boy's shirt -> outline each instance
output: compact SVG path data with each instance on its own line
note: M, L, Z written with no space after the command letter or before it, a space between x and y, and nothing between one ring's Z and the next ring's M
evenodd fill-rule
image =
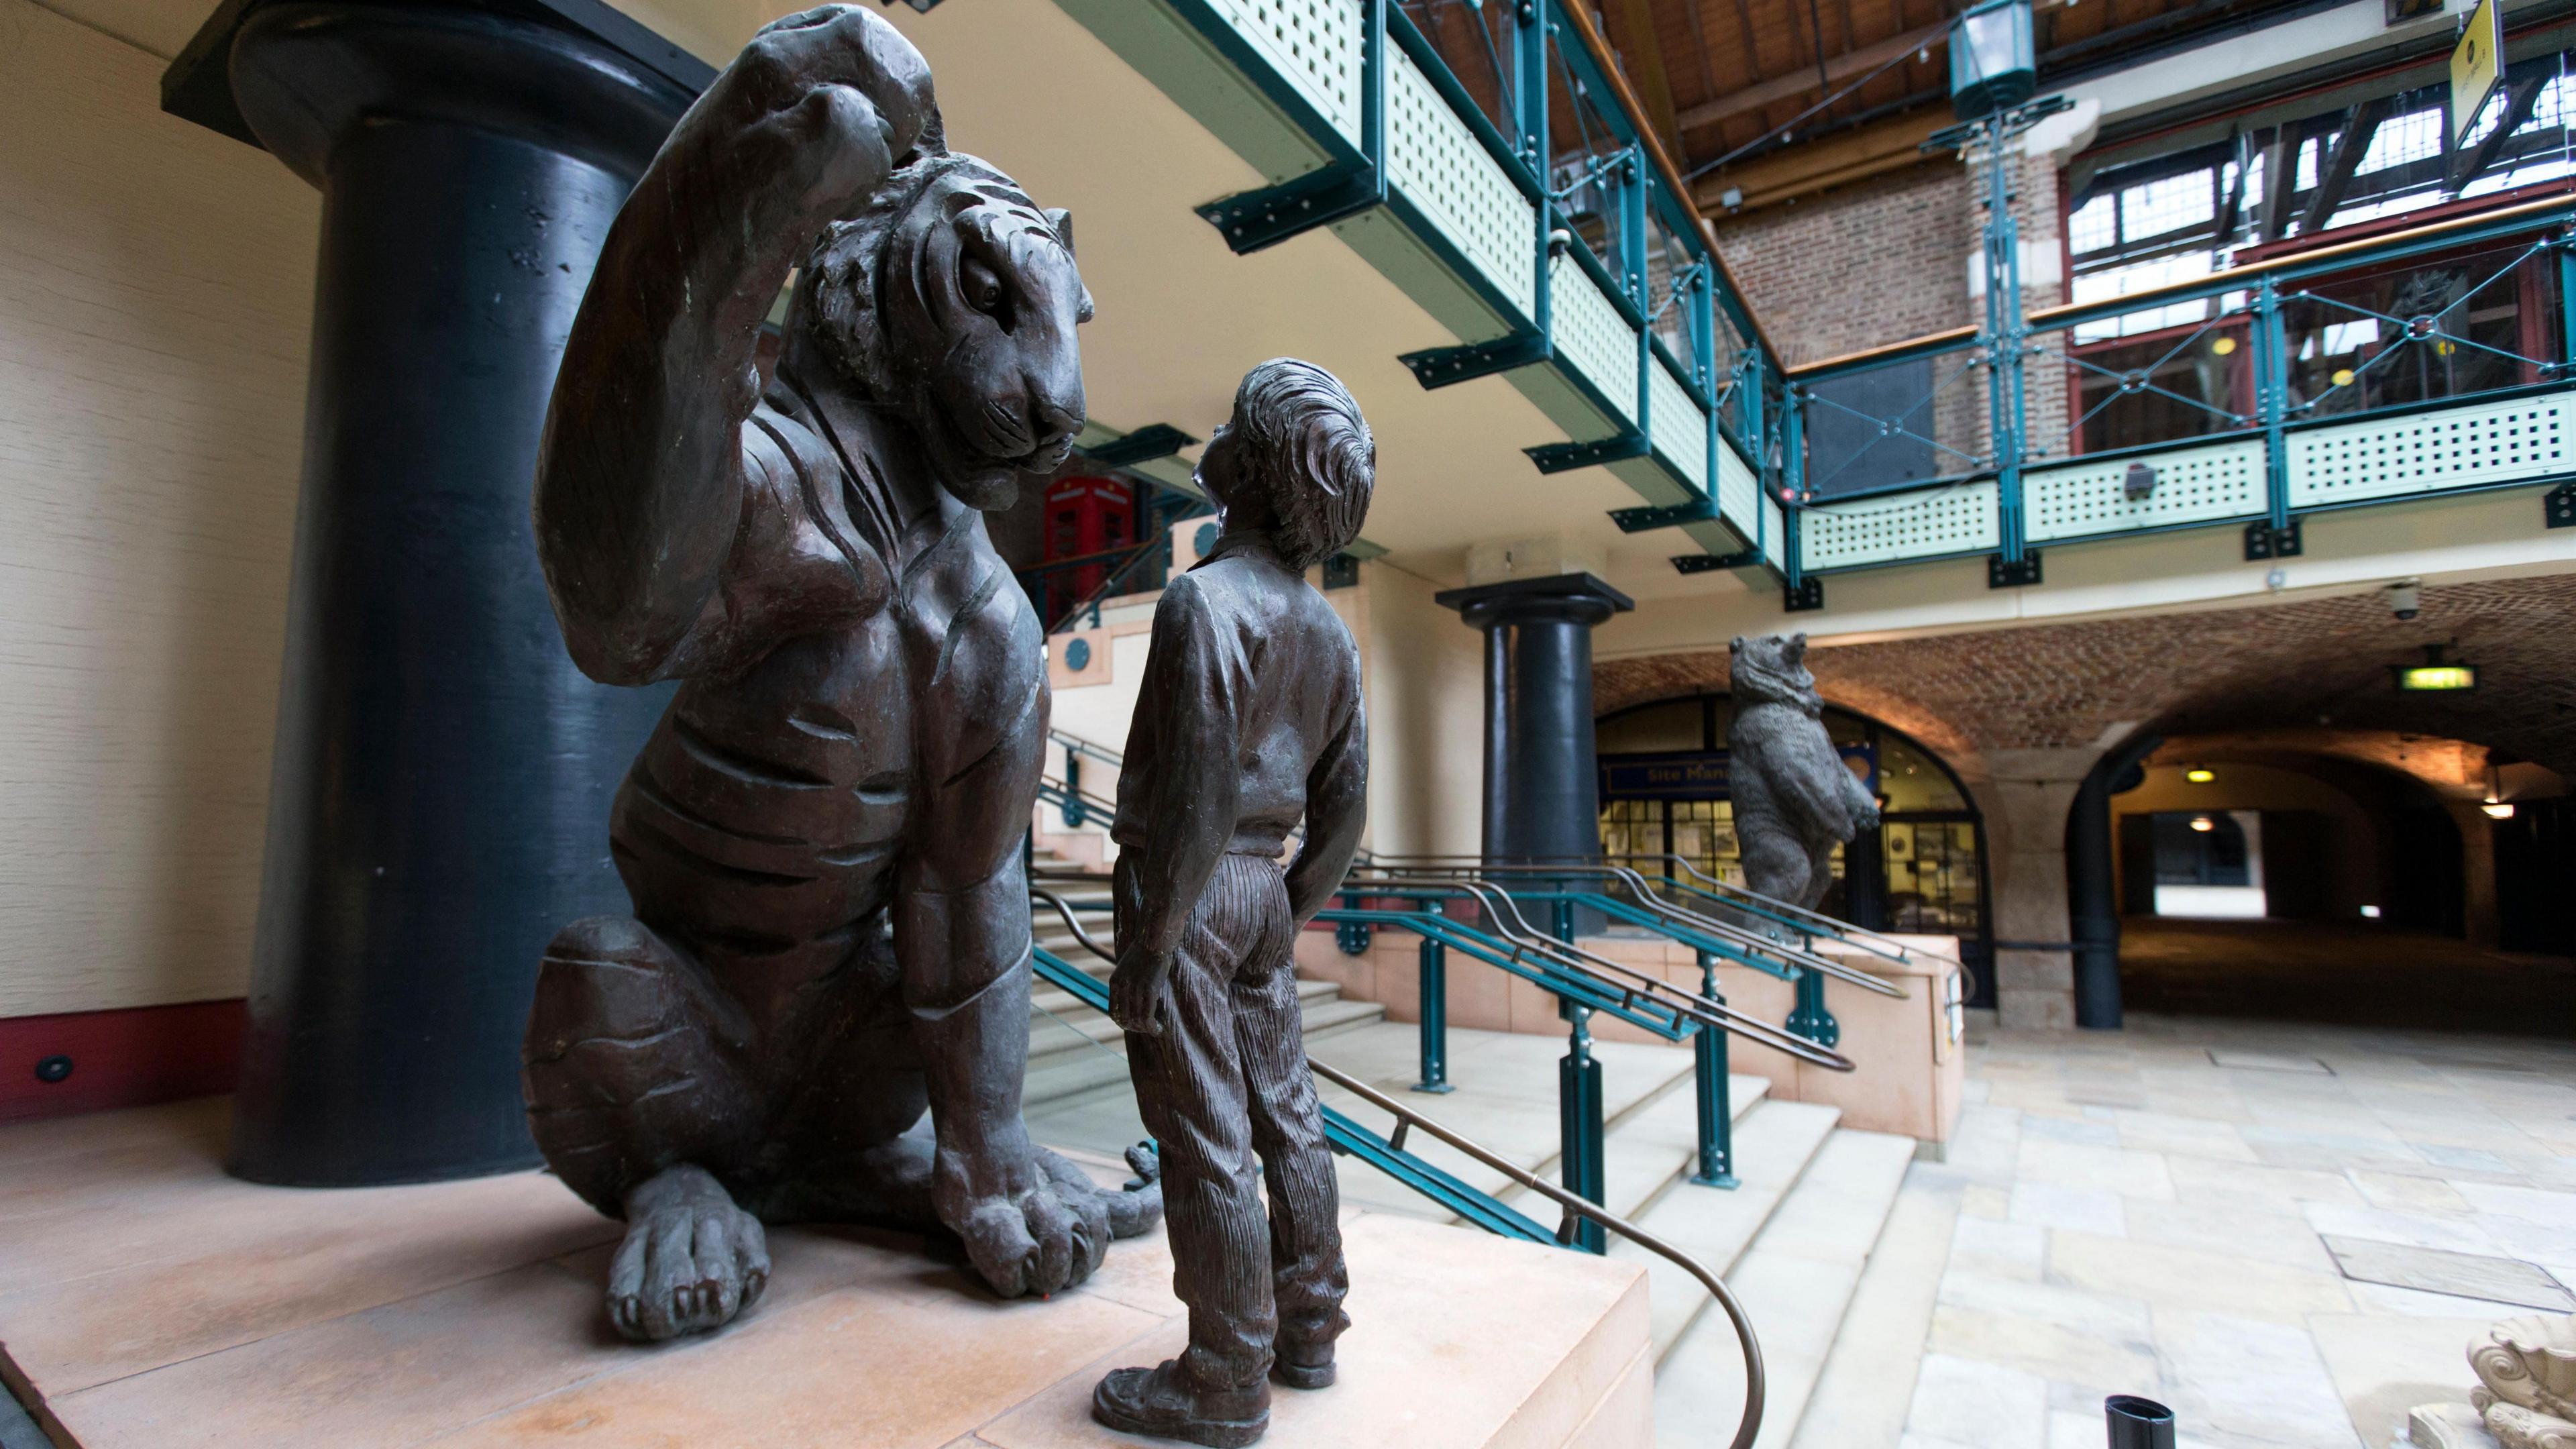
M1312 812L1328 839L1311 832L1291 874L1291 900L1302 922L1346 871L1364 821L1365 733L1357 655L1347 628L1329 604L1260 539L1232 538L1167 587L1155 611L1150 654L1125 752L1112 835L1125 852L1142 852L1143 894L1184 897L1170 910L1147 912L1140 944L1165 953L1174 948L1218 858L1229 852L1277 858L1290 831ZM1310 903L1297 888L1328 870L1329 880Z

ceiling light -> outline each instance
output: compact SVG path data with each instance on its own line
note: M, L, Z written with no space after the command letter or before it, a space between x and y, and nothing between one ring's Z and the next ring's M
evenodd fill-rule
M2191 783L2204 784L2214 781L2216 772L2206 767L2195 767L2185 771L2185 779Z
M2215 822L2211 817L2205 815L2194 817L2190 822L2190 828L2196 832L2212 832L2215 827Z
M2510 802L2489 801L2484 803L2481 808L2488 817L2498 820L2507 820L2513 818L2516 806Z
M2424 645L2425 660L2419 665L2402 665L2390 666L2396 689L2407 692L2449 692L2473 690L2478 686L2478 673L2475 665L2446 659L2444 646L2438 643Z

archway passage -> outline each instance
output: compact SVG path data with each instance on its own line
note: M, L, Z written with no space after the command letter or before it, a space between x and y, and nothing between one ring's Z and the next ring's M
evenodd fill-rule
M1845 709L1827 707L1821 717L1842 759L1881 800L1882 823L1837 852L1821 910L1875 930L1956 936L1976 986L1971 1005L1990 1005L1992 932L1984 818L1957 773L1924 743L1889 725ZM1603 852L1655 870L1657 858L1677 854L1705 875L1743 883L1727 785L1725 743L1733 705L1725 693L1700 693L1621 708L1596 721Z
M2121 928L2118 961L2121 994L2129 1011L2562 1036L2576 1028L2576 858L2569 848L2570 803L2555 772L2458 739L2313 727L2174 734L2147 759L2135 786L2111 797Z

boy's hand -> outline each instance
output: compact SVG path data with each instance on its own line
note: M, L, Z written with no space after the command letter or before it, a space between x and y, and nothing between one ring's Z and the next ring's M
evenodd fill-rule
M1123 1030L1144 1036L1160 1037L1173 1006L1170 979L1174 962L1171 956L1138 951L1123 953L1113 972L1110 984L1110 1015Z

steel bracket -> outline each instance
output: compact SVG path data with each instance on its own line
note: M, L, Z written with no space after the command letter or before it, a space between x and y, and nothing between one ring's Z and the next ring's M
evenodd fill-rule
M1989 557L1988 578L1990 590L2038 585L2043 582L2042 555L2036 550L2029 550L2018 560L1995 555Z
M1738 569L1762 565L1764 559L1758 550L1748 549L1724 555L1706 553L1673 557L1672 562L1678 572L1686 574Z
M2277 528L2266 522L2251 523L2245 527L2243 557L2247 562L2300 556L2303 551L2301 519L2294 517L2285 525Z
M1379 205L1387 193L1378 168L1361 159L1333 163L1278 184L1235 194L1194 208L1198 215L1219 229L1231 251L1239 255L1252 253Z
M1707 497L1698 497L1679 504L1642 506L1612 510L1609 515L1622 532L1631 533L1678 526L1683 524L1718 520L1719 513L1715 500Z
M1399 360L1411 370L1426 391L1546 361L1553 356L1548 339L1538 333L1515 333L1483 342L1425 350L1401 355Z
M1631 430L1601 439L1541 445L1525 449L1542 474L1551 474L1647 456L1650 444L1643 433Z

